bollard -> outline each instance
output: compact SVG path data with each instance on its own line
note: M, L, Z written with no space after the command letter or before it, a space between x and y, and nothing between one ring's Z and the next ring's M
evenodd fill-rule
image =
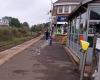
M84 53L83 56L82 65L80 77L80 80L83 80L84 76L85 64L86 63L87 51L84 51L86 52L82 52Z
M83 58L82 62L81 66L82 64L81 69L80 80L83 80L85 67L86 62L87 52L89 47L89 43L85 41L81 40L80 41L82 49L83 56L82 60Z

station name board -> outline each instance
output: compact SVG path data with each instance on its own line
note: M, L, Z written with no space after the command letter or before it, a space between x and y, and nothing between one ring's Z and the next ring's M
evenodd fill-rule
M57 22L67 22L68 20L68 16L58 16L57 18Z

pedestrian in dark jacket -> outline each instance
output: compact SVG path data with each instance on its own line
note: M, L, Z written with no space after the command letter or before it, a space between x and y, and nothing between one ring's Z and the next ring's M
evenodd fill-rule
M46 40L48 40L50 35L49 31L47 30L45 33Z

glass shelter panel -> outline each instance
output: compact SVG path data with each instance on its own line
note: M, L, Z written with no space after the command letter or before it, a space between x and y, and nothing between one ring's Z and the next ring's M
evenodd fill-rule
M90 8L90 20L100 20L100 6L94 6Z
M88 31L88 42L90 43L90 47L93 47L93 42L94 36L96 33L100 33L100 6L96 5L92 6L90 6L90 17Z

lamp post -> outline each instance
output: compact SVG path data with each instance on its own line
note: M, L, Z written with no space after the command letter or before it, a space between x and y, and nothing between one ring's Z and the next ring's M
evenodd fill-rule
M51 0L51 5L50 16L51 20L50 18L50 29L52 26L52 13L53 7L52 9L53 5L52 4L53 4L52 0Z
M51 4L50 17L50 36L49 41L49 45L52 45L52 9L53 11L52 6L53 3L52 2L52 0L51 0Z

